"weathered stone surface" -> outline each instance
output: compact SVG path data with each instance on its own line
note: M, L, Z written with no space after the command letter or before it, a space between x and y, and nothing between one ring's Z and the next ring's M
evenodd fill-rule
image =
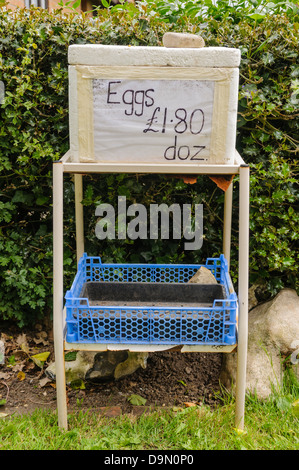
M88 381L99 382L114 379L116 380L131 374L141 367L146 369L148 353L136 352L131 352L124 350L119 351L114 351L92 352L81 351L77 352L76 359L72 361L65 362L66 381L68 384L79 379ZM55 380L56 375L55 368L55 363L51 363L45 371L48 377Z
M127 375L134 373L139 367L146 369L148 353L132 352L124 350L125 351L109 351L101 352L96 355L92 366L86 375L86 380L95 381L103 381L111 379L119 379Z
M114 371L114 377L116 380L128 375L130 375L136 371L140 367L144 369L146 368L147 364L148 353L141 352L137 353L138 352L132 352L128 351L128 359L123 362L119 363L116 367Z
M93 363L96 352L79 351L81 352L78 352L74 361L66 361L65 363L66 383L68 384L73 381L81 379L81 380L85 380L85 376L87 372L90 368ZM49 365L45 371L46 375L55 381L56 375L55 361Z
M217 284L217 280L213 274L209 269L203 266L199 268L199 269L194 275L188 282L190 283L207 284Z
M201 48L205 46L204 39L200 36L188 33L180 33L168 32L164 34L162 41L164 47L171 48Z
M255 285L254 285L250 287L248 293L248 308L249 312L251 310L258 305L258 300L257 300L255 291L257 286Z
M256 307L249 312L248 339L247 371L246 386L247 391L256 393L259 398L267 398L273 390L273 387L282 386L283 371L281 357L293 354L296 349L299 349L299 298L296 292L290 289L284 289L272 300ZM236 369L237 353L232 353L223 356L223 363L220 380L227 389L234 391L234 386L236 379ZM295 363L295 373L297 367Z
M114 371L118 364L123 362L127 360L128 356L128 351L103 351L105 352L100 352L95 355L94 360L86 374L86 380L91 381L103 381L115 378L114 377Z

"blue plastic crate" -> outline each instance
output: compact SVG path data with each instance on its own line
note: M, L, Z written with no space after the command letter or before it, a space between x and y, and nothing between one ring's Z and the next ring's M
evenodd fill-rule
M208 258L205 265L120 264L102 263L100 257L88 257L85 253L79 262L78 270L71 288L66 294L65 298L67 331L66 340L70 343L147 344L168 345L231 345L236 344L237 320L237 298L232 285L228 271L227 263L223 255L218 258ZM210 306L189 304L181 306L167 304L160 306L141 303L141 305L135 303L123 305L116 302L106 305L100 298L96 305L84 294L84 287L90 283L99 283L106 288L113 283L128 283L125 287L132 287L132 283L151 283L150 289L154 289L161 283L187 283L202 265L208 268L214 275L218 283L222 286L223 298L214 299Z

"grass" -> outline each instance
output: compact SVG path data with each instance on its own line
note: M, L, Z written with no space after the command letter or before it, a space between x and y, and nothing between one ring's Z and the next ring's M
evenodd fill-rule
M251 395L246 397L245 430L241 433L234 428L234 415L235 411L234 400L228 396L223 399L223 403L213 410L206 406L172 410L159 410L136 417L132 415L126 415L115 418L107 418L98 414L79 411L69 415L69 429L65 431L58 429L56 413L37 410L31 415L11 417L0 419L0 450L125 450L135 451L140 450L159 451L181 450L185 451L202 450L299 450L299 390L298 383L290 382L287 390L273 393L267 401L261 401Z

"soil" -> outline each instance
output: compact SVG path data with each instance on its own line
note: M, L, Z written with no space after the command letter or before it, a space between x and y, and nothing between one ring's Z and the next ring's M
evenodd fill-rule
M146 369L140 368L134 373L117 381L113 380L101 383L84 382L83 388L74 389L67 385L68 412L79 410L91 410L113 416L123 413L140 413L147 409L154 409L158 407L181 407L205 404L213 407L219 400L219 378L221 367L222 355L218 353L182 353L175 351L149 353ZM12 326L0 325L0 337L5 347L5 362L0 367L0 416L7 416L16 414L29 413L39 408L52 410L56 410L56 384L46 376L45 371L47 365L54 361L53 336L51 326L37 325L34 331L21 331ZM145 406L137 406L129 402L128 398L134 394L146 399ZM34 356L41 353L49 353L46 361L40 363Z

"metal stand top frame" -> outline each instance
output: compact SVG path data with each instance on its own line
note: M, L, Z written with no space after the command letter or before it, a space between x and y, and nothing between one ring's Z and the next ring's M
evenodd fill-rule
M63 179L65 173L75 174L75 206L77 259L79 260L84 251L83 208L81 202L83 198L83 191L82 176L86 174L131 173L174 174L219 175L239 175L239 249L238 272L238 300L239 308L237 358L235 426L242 430L244 426L248 330L248 290L249 250L249 165L245 163L237 151L235 153L234 164L212 164L200 165L176 164L171 166L162 164L114 164L72 162L70 150L60 160L53 163L53 304L54 338L58 419L58 423L61 428L67 429L67 407L65 374L64 351L71 346L65 344L64 296L63 281ZM223 251L229 265L230 259L233 182L225 193L224 206ZM91 350L91 345L83 345L82 349Z

